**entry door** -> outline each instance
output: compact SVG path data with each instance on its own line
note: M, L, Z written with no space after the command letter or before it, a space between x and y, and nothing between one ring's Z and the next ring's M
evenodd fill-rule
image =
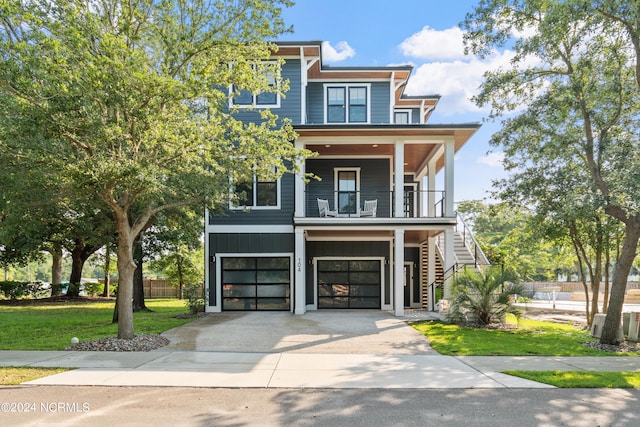
M412 302L411 300L412 282L412 266L409 262L404 265L404 307L410 307Z
M318 308L369 308L381 308L381 262L377 260L319 260L317 264L317 274Z

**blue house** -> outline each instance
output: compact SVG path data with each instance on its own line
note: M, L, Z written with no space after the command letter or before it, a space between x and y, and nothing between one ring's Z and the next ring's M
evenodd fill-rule
M478 263L477 258L463 260L464 253L473 253L462 237L454 207L454 156L479 128L479 124L428 124L429 117L439 101L439 95L405 96L404 90L412 70L411 66L361 67L329 67L322 64L321 42L283 42L274 55L284 59L281 77L289 81L290 88L285 97L269 94L243 94L232 99L235 104L272 109L277 116L290 118L298 135L295 145L318 153L317 157L307 159L301 169L322 179L306 182L301 176L286 174L276 181L257 179L243 186L241 203L230 203L223 215L208 214L206 220L206 311L213 312L240 310L281 310L303 315L308 310L339 309L367 309L388 310L401 317L407 307L434 309L438 287L443 287L445 273L461 262ZM436 174L442 174L443 189L437 187Z

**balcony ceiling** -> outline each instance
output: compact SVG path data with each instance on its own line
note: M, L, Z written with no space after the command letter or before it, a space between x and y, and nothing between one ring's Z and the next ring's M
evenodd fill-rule
M471 124L458 127L449 127L445 125L400 126L396 127L370 125L362 127L335 127L310 125L294 126L300 141L304 143L306 148L316 152L321 156L393 156L394 150L394 141L401 140L405 142L405 172L417 172L420 165L442 145L447 140L454 139L456 153L470 139L481 125ZM444 167L444 155L437 157L436 172Z

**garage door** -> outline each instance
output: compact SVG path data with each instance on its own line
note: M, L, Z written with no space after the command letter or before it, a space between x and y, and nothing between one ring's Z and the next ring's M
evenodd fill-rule
M267 258L259 257L228 257L222 259L222 309L226 311L241 311L270 310L285 311L290 309L290 259L286 257Z
M379 260L319 260L317 264L318 290L318 308L381 308L381 264Z

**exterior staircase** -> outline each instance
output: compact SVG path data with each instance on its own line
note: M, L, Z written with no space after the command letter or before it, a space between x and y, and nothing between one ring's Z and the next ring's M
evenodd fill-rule
M458 222L454 236L454 253L455 259L453 272L464 266L470 266L477 268L491 264L479 246L471 231L461 218L458 215ZM443 265L442 250L444 247L444 234L441 234L436 240L436 266L434 286L437 288L442 288L445 281L445 274ZM422 256L422 308L429 308L429 298L428 267L427 263L428 257L428 245L424 242L421 246Z

